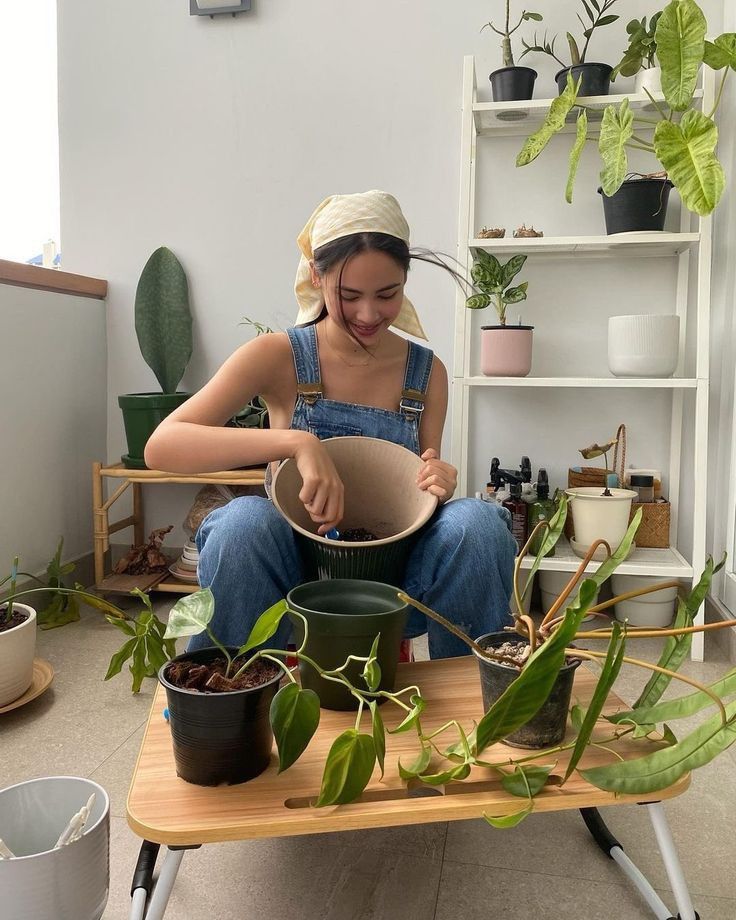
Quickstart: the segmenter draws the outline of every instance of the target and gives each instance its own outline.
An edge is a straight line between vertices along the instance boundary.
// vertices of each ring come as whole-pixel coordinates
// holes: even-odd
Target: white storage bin
[[[621,602],[615,605],[615,618],[622,622],[626,620],[632,626],[662,628],[669,626],[674,618],[677,594],[677,587],[672,587],[630,600]],[[620,575],[614,574],[611,579],[614,596],[660,583],[664,583],[672,579],[644,576]]]

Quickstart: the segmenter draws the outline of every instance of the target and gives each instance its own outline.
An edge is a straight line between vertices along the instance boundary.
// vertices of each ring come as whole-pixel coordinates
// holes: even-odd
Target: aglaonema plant
[[[603,165],[600,176],[603,193],[610,197],[618,190],[629,173],[627,150],[638,150],[650,154],[678,190],[683,203],[688,210],[702,216],[712,213],[721,199],[725,186],[725,174],[716,154],[718,130],[714,120],[729,72],[736,69],[736,33],[724,33],[711,42],[706,40],[707,26],[706,18],[695,0],[671,0],[657,20],[654,35],[657,57],[661,67],[664,102],[657,100],[646,90],[657,117],[634,110],[626,96],[620,103],[606,106],[600,122],[590,131],[587,106],[578,99],[579,86],[569,73],[565,90],[552,104],[541,127],[527,138],[516,160],[516,166],[526,166],[537,158],[554,136],[563,130],[574,109],[578,110],[575,139],[570,153],[566,200],[572,202],[574,182],[586,142],[596,142]],[[703,66],[723,72],[714,104],[709,112],[699,109],[696,98],[698,79]]]
[[[479,292],[466,299],[466,307],[473,310],[482,309],[493,303],[501,325],[506,325],[506,314],[508,306],[527,300],[528,281],[511,287],[512,281],[524,266],[527,256],[523,254],[513,255],[503,266],[492,253],[479,249],[474,253],[474,260],[471,270],[471,276],[474,286]]]

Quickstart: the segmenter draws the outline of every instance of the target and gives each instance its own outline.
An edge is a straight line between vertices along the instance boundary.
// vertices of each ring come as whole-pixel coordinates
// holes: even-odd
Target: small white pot
[[[638,493],[632,490],[613,488],[610,496],[603,495],[603,487],[570,488],[565,492],[570,498],[576,544],[582,548],[589,548],[597,539],[605,540],[613,550],[619,545],[628,528],[632,500],[638,497]]]
[[[678,364],[680,320],[676,314],[641,314],[610,317],[608,325],[608,362],[611,373],[618,377],[641,377],[662,378],[672,376]]]
[[[0,707],[7,705],[22,696],[31,685],[33,677],[33,665],[36,643],[36,611],[28,605],[14,602],[14,609],[21,610],[28,615],[25,621],[12,629],[0,632]]]
[[[669,626],[674,618],[677,593],[677,587],[672,587],[633,599],[621,602],[615,605],[615,618],[621,622],[628,621],[629,625],[654,628],[663,628]],[[614,574],[611,579],[612,587],[615,596],[668,581],[671,579]]]
[[[661,78],[662,72],[660,67],[653,67],[640,70],[635,76],[634,90],[635,94],[643,95],[647,89],[651,94],[661,93],[662,89]],[[650,101],[647,107],[653,107]]]
[[[31,780],[0,790],[0,825],[5,843],[18,858],[0,860],[0,914],[13,920],[100,920],[107,902],[109,887],[109,797],[101,786],[83,777],[55,776]],[[72,843],[54,850],[55,844],[68,822],[87,802],[93,792],[95,800],[82,836]]]

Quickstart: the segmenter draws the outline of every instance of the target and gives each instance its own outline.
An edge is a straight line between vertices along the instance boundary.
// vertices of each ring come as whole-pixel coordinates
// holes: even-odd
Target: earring
[[[313,281],[312,284],[314,288],[318,288],[320,287],[320,283],[317,281]]]

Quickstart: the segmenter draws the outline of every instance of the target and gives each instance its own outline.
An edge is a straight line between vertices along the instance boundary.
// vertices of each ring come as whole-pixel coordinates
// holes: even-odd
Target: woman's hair
[[[388,234],[377,232],[359,232],[342,237],[318,247],[314,252],[314,266],[318,274],[323,276],[339,263],[340,269],[337,284],[337,294],[340,314],[344,322],[344,314],[341,290],[343,272],[347,263],[353,256],[370,251],[382,252],[394,259],[398,266],[407,274],[412,260],[427,262],[439,266],[450,274],[465,290],[468,286],[468,282],[460,273],[445,262],[443,257],[433,251],[421,248],[411,250],[404,240]],[[320,321],[327,313],[325,305],[319,315],[310,325]]]

